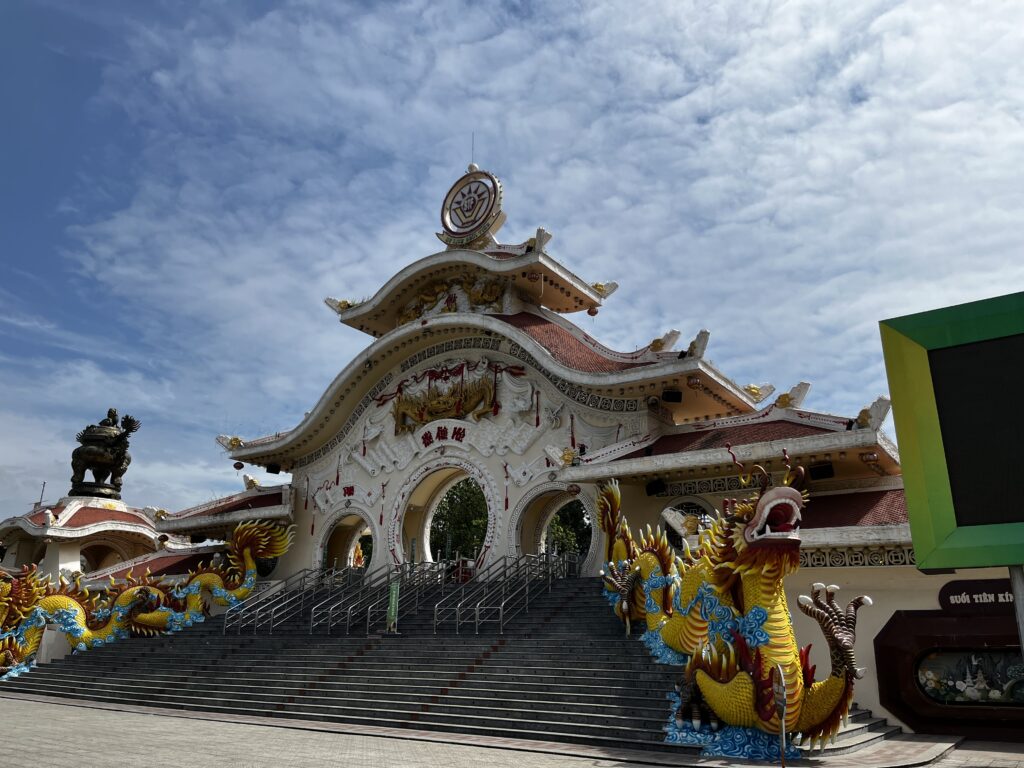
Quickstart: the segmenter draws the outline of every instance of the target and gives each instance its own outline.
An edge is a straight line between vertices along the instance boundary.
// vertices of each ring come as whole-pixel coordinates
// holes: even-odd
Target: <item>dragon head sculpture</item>
[[[782,485],[771,487],[771,476],[761,465],[755,465],[749,473],[739,478],[747,486],[758,484],[754,496],[741,500],[731,499],[724,501],[722,514],[702,536],[701,545],[710,561],[714,563],[713,573],[720,577],[719,584],[723,584],[732,573],[741,576],[757,573],[766,583],[779,581],[799,568],[800,528],[803,508],[809,498],[802,489],[804,477],[803,467],[792,468],[787,452],[783,451],[787,472]],[[727,444],[727,449],[738,467],[745,469]]]
[[[715,742],[711,734],[720,722],[743,730],[746,746],[759,744],[756,732],[797,734],[821,744],[835,733],[852,700],[853,680],[864,673],[855,666],[856,612],[871,601],[863,596],[854,598],[844,610],[834,598],[836,587],[813,586],[812,597],[800,597],[799,609],[819,623],[829,647],[833,670],[826,680],[815,681],[808,648],[800,649],[796,643],[782,579],[799,568],[800,526],[808,496],[802,489],[804,469],[792,467],[787,452],[782,453],[787,472],[779,485],[773,485],[770,473],[758,464],[747,470],[726,444],[743,484],[755,491],[746,499],[727,499],[713,522],[700,534],[698,546],[691,551],[684,539],[683,552],[676,556],[662,531],[649,529],[634,539],[621,508],[618,487],[613,480],[599,488],[599,524],[608,537],[606,551],[607,570],[602,573],[607,597],[629,630],[631,620],[647,619],[643,640],[658,660],[685,666],[670,734],[680,742],[703,745],[707,755],[741,755],[726,743]],[[701,723],[710,723],[712,731],[703,731]]]

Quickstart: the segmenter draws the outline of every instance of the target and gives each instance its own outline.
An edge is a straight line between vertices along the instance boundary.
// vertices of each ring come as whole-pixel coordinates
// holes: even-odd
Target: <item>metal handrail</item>
[[[326,588],[329,593],[336,590],[339,582],[345,587],[354,576],[358,578],[362,573],[362,569],[347,567],[340,569],[333,568],[322,572],[308,585],[291,597],[280,602],[269,610],[269,634],[272,634],[275,626],[294,616],[299,615],[305,610],[307,603],[321,596],[322,590]]]
[[[305,569],[304,576],[292,589],[279,595],[278,599],[256,607],[252,617],[253,634],[257,633],[263,624],[269,621],[272,626],[280,608],[285,606],[292,605],[296,600],[304,599],[310,590],[315,590],[324,579],[333,578],[335,571],[333,568],[325,571],[317,569]]]
[[[475,606],[475,630],[478,635],[482,623],[497,622],[499,634],[503,634],[504,625],[512,618],[524,610],[528,613],[531,596],[542,591],[550,591],[552,581],[556,573],[561,577],[566,574],[566,561],[562,558],[552,558],[550,554],[528,561],[521,575],[522,582],[509,591],[503,586],[501,590],[501,602],[486,604],[482,601]]]
[[[449,574],[450,561],[414,563],[400,574],[400,583],[405,587],[405,597],[399,603],[397,619],[406,614],[418,612],[422,597],[430,588],[440,586],[442,590]],[[390,595],[385,595],[367,607],[367,636],[377,620],[386,616]]]
[[[538,555],[522,555],[508,561],[500,574],[472,592],[456,607],[456,634],[460,633],[462,624],[476,624],[477,607],[490,595],[495,592],[501,592],[503,596],[507,590],[508,584],[513,581],[529,568],[531,563],[538,559]]]
[[[434,607],[434,617],[433,628],[436,635],[438,625],[444,621],[446,616],[457,617],[459,606],[472,595],[486,588],[485,583],[497,577],[498,572],[503,572],[508,561],[508,556],[503,556],[494,561],[484,569],[478,572],[466,582],[462,582],[460,586],[437,602]]]
[[[486,598],[477,602],[473,607],[472,614],[472,619],[477,634],[482,623],[496,620],[489,617],[496,615],[500,630],[504,624],[505,607],[508,602],[523,592],[529,585],[531,576],[535,574],[539,568],[540,558],[536,556],[529,556],[523,560],[522,567],[502,584],[498,595],[500,602],[486,602]],[[525,596],[528,602],[529,593],[527,589]]]
[[[309,569],[301,580],[288,591],[282,594],[275,600],[256,607],[252,617],[253,633],[257,633],[260,627],[269,617],[272,621],[273,612],[280,606],[291,602],[317,584],[322,577],[318,570]]]
[[[350,583],[338,590],[332,590],[325,599],[313,605],[310,614],[310,634],[314,633],[315,629],[330,620],[332,609],[340,607],[358,598],[378,581],[382,575],[389,573],[391,566],[385,564],[369,572],[364,571],[355,583]]]
[[[259,607],[266,605],[270,601],[276,601],[284,594],[292,590],[295,584],[305,579],[314,569],[304,569],[299,571],[262,593],[248,600],[242,601],[228,608],[224,615],[222,634],[226,634],[227,630],[232,624],[237,625],[239,634],[243,627]]]
[[[354,602],[349,598],[337,601],[326,608],[327,614],[327,633],[331,634],[334,627],[344,621],[346,626],[346,635],[350,632],[353,615],[367,605],[378,599],[382,591],[387,589],[395,574],[401,566],[387,565],[374,571],[373,578],[364,579],[363,588]]]

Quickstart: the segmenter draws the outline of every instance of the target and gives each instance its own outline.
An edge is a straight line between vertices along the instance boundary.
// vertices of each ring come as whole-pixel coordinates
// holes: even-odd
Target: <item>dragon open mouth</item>
[[[800,541],[799,530],[803,500],[799,491],[788,487],[779,487],[768,490],[759,501],[755,515],[743,532],[749,544],[766,540]]]

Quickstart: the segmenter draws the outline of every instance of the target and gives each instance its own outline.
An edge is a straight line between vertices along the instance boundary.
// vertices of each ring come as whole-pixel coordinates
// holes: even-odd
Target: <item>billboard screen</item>
[[[924,570],[1022,564],[1024,560],[1024,495],[1020,491],[1024,477],[1024,414],[1018,404],[1017,385],[1024,381],[1024,292],[887,320],[880,325],[917,565]]]

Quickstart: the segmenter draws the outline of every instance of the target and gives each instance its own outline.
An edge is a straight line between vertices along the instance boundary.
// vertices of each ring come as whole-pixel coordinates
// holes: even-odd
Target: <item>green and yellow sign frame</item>
[[[909,520],[918,568],[924,570],[1019,565],[1024,561],[1024,522],[1014,522],[964,526],[957,523],[929,356],[933,350],[1024,334],[1024,292],[882,321],[880,330],[899,447]],[[993,460],[1020,461],[1018,457],[993,457]],[[979,435],[978,450],[984,450],[983,435]],[[1019,499],[1006,499],[1007,503],[1024,503]],[[1007,409],[1007,417],[1012,418],[1013,410]],[[989,407],[1000,407],[995,401]],[[1020,467],[1009,470],[1020,473]]]

